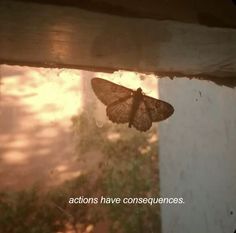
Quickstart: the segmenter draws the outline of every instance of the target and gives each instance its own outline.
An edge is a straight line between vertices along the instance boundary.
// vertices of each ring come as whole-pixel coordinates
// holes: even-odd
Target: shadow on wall
[[[187,77],[183,77],[185,76],[180,74],[175,76],[171,75],[163,75],[157,74],[160,79],[166,78],[168,77],[172,79],[176,79],[187,78],[191,80],[200,80],[212,82],[220,86],[225,86],[231,88],[235,88],[236,86],[236,76],[235,78],[229,77],[206,77],[199,75],[200,76]]]
[[[235,88],[236,86],[236,77],[232,78],[228,78],[226,77],[224,78],[197,78],[195,79],[201,80],[205,80],[210,81],[218,85],[223,86],[229,87],[231,88]]]
[[[82,97],[79,91],[81,87],[80,82],[80,72],[73,71],[73,74],[68,71],[63,71],[46,69],[12,66],[1,66],[1,72],[0,127],[0,142],[1,146],[0,151],[0,177],[1,189],[19,189],[30,186],[35,182],[44,183],[46,179],[48,185],[53,185],[58,184],[69,178],[72,178],[78,175],[78,166],[74,163],[72,141],[73,135],[71,131],[71,116],[77,114],[82,105]],[[74,91],[70,89],[77,87]]]

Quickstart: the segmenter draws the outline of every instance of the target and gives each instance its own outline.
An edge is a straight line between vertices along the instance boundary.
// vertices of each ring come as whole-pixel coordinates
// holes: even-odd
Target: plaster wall
[[[236,124],[236,89],[233,89],[216,85],[211,82],[195,80],[184,79],[160,79],[159,85],[160,98],[169,102],[174,106],[175,112],[173,116],[166,121],[159,124],[160,144],[160,169],[161,195],[168,197],[183,197],[185,202],[183,205],[161,205],[163,233],[169,233],[173,232],[178,233],[232,233],[236,232]]]

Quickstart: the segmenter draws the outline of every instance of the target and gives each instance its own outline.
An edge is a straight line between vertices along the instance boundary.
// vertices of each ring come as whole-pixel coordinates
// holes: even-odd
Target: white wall
[[[174,106],[175,112],[173,116],[166,121],[159,124],[160,144],[160,165],[161,195],[165,196],[184,197],[185,205],[162,205],[162,221],[163,233],[236,233],[236,89],[218,86],[211,82],[196,80],[183,79],[160,79],[159,86],[160,98],[169,102]]]

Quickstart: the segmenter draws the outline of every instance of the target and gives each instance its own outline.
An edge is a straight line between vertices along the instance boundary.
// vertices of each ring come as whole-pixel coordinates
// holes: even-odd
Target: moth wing
[[[127,97],[131,97],[133,93],[133,90],[119,85],[103,79],[98,78],[94,78],[91,80],[91,84],[94,92],[98,98],[103,104],[108,105],[125,98]]]
[[[147,96],[144,95],[143,98],[143,100],[148,111],[152,121],[155,122],[161,121],[166,119],[172,115],[174,111],[174,110],[173,106],[168,103],[164,101],[160,100]]]
[[[151,116],[150,116],[144,101],[141,101],[137,110],[134,117],[132,124],[137,130],[142,131],[147,131],[152,125],[152,121]]]
[[[125,123],[129,122],[130,114],[132,107],[133,99],[130,95],[130,97],[122,98],[124,99],[115,102],[109,105],[108,106],[106,110],[107,115],[110,121],[117,123]]]

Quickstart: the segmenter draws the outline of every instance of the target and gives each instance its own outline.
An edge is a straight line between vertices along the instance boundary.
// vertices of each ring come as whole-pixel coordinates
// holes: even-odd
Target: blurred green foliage
[[[109,123],[104,124],[102,127],[98,127],[95,119],[88,118],[84,113],[74,120],[75,133],[78,137],[77,150],[79,159],[83,160],[91,152],[95,150],[97,153],[101,152],[103,156],[96,171],[94,173],[98,187],[94,189],[95,194],[100,188],[100,192],[103,196],[112,197],[159,197],[159,178],[157,144],[157,133],[155,128],[146,133],[141,133],[134,129],[127,128],[127,125],[120,125]],[[160,232],[160,209],[159,205],[130,205],[115,204],[105,206],[107,217],[110,221],[110,233],[120,232],[127,233]]]
[[[151,232],[156,233],[160,232],[160,210],[159,205],[139,205],[109,204],[87,205],[89,204],[72,205],[68,203],[69,198],[81,196],[88,197],[118,197],[122,198],[127,197],[159,197],[157,142],[155,129],[147,133],[141,133],[124,125],[118,125],[107,123],[100,127],[97,126],[96,121],[84,113],[78,116],[73,118],[73,129],[75,137],[76,151],[79,163],[87,163],[93,161],[87,161],[87,156],[92,154],[96,163],[92,170],[84,171],[78,178],[66,182],[59,187],[52,189],[48,192],[42,192],[37,188],[33,188],[20,192],[0,192],[0,232],[7,233],[42,233],[65,232],[69,229],[73,232],[85,232],[86,227],[92,224],[96,229],[96,224],[105,220],[109,227],[109,233],[142,233]],[[94,158],[100,153],[100,159]]]
[[[88,225],[92,224],[94,225],[101,219],[98,214],[100,212],[95,211],[86,204],[81,204],[78,208],[78,205],[71,205],[68,201],[70,197],[77,197],[78,194],[86,196],[89,192],[88,182],[86,176],[82,176],[70,181],[65,182],[62,186],[55,188],[47,192],[43,192],[37,187],[22,191],[16,192],[0,192],[0,233],[42,233],[65,232],[69,230],[76,233],[84,231]]]

